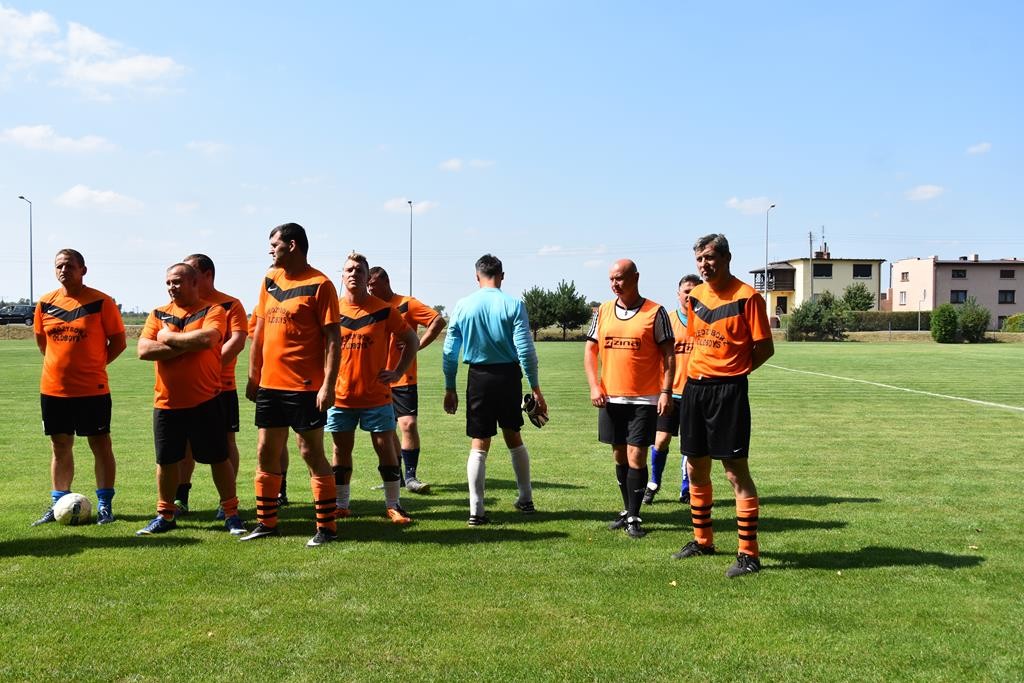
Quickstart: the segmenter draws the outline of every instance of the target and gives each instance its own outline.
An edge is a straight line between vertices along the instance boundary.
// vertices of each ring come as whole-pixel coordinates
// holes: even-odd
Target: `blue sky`
[[[769,202],[771,260],[804,256],[823,228],[833,257],[897,259],[910,256],[1024,257],[1019,198],[1024,179],[1021,3],[856,3],[854,7],[814,3],[565,2],[467,3],[76,2],[0,3],[0,223],[6,248],[0,252],[0,298],[28,296],[28,207],[17,195],[34,201],[35,295],[53,289],[52,255],[64,245],[80,249],[90,266],[87,282],[110,293],[128,308],[146,310],[164,302],[163,269],[188,253],[204,251],[218,263],[218,286],[252,304],[267,265],[267,232],[276,224],[297,220],[311,235],[310,262],[337,279],[345,255],[354,248],[388,269],[398,292],[408,290],[408,204],[414,200],[414,294],[430,304],[452,305],[475,286],[472,263],[485,251],[503,258],[510,293],[571,278],[589,299],[607,299],[607,266],[617,258],[632,257],[641,269],[641,293],[670,305],[679,276],[694,270],[691,245],[703,233],[724,232],[732,243],[734,272],[744,277],[764,262],[765,210]]]

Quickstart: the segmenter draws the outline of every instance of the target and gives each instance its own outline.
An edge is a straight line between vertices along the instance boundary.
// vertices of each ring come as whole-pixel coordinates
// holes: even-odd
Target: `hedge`
[[[915,331],[919,329],[919,312],[859,311],[853,311],[851,315],[848,331],[885,331],[891,329],[895,331]],[[930,329],[931,311],[920,311],[920,330],[925,331]]]

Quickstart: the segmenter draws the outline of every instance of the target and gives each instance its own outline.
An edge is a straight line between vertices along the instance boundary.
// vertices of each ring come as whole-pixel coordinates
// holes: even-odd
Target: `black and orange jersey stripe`
[[[385,405],[391,402],[390,387],[378,380],[377,374],[388,367],[389,345],[393,337],[402,334],[409,329],[397,309],[389,303],[371,296],[359,305],[339,301],[341,348],[341,357],[335,395],[335,406],[347,408],[367,408]]]
[[[221,391],[220,340],[214,347],[188,352],[170,359],[155,361],[154,407],[162,409],[178,409],[194,407],[218,395]],[[222,340],[227,332],[226,313],[222,306],[201,300],[187,309],[171,303],[153,310],[148,317],[141,334],[142,338],[156,341],[157,333],[165,326],[175,332],[190,332],[198,330],[215,330]]]
[[[752,369],[752,352],[754,344],[772,337],[763,297],[749,285],[733,277],[722,289],[714,290],[706,283],[700,284],[690,292],[687,303],[688,332],[693,341],[687,372],[688,377],[696,379],[748,375]]]

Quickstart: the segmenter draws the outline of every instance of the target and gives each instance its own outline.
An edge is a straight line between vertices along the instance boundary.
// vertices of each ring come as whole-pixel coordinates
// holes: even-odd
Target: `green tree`
[[[575,287],[574,281],[566,282],[562,280],[552,292],[555,322],[562,330],[564,340],[566,339],[568,330],[577,329],[588,323],[592,316],[592,310],[584,295],[578,292]]]
[[[1024,313],[1020,313],[1009,316],[1004,322],[1001,331],[1006,332],[1013,332],[1015,333],[1024,332]]]
[[[837,300],[832,293],[826,291],[813,300],[808,301],[794,309],[787,328],[787,338],[791,340],[813,339],[821,341],[826,340],[842,340],[852,320],[852,315],[841,298]]]
[[[530,328],[533,334],[533,340],[537,341],[539,330],[552,325],[556,323],[554,304],[554,294],[550,291],[537,286],[533,286],[523,294],[523,300],[526,305]]]
[[[875,297],[870,291],[864,283],[855,283],[846,287],[843,292],[842,301],[847,309],[851,311],[865,311],[875,309]]]
[[[957,317],[957,311],[951,304],[945,303],[936,308],[931,314],[930,327],[931,335],[934,340],[939,343],[952,343],[956,341],[958,324]]]
[[[985,308],[979,305],[974,297],[969,297],[964,304],[959,305],[957,312],[959,334],[966,342],[975,343],[983,341],[991,318],[990,312]]]

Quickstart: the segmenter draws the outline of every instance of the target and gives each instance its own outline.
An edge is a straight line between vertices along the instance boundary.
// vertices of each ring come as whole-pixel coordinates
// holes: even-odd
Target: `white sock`
[[[484,499],[486,462],[487,452],[482,450],[471,449],[467,462],[467,477],[469,486],[470,506],[470,515],[475,516],[484,516]]]
[[[658,490],[659,486],[655,482],[651,481],[650,480],[647,484],[647,489],[654,491]]]
[[[338,508],[348,509],[350,504],[350,484],[338,484],[337,486],[336,503]]]
[[[530,466],[528,450],[524,443],[516,448],[510,449],[510,453],[512,465],[519,493],[518,502],[528,502],[532,501],[532,487],[530,475]]]
[[[400,485],[400,480],[396,480],[394,481],[387,481],[383,482],[383,486],[386,508],[390,509],[399,507]]]

